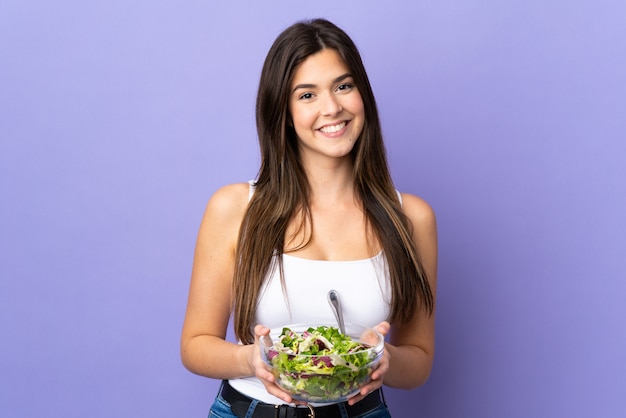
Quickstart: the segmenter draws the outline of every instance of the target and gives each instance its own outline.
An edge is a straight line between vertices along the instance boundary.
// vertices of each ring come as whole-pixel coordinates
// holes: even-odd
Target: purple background
[[[447,418],[618,417],[626,416],[626,302],[626,220],[626,3],[621,0],[569,1],[562,0],[374,1],[259,2],[159,1],[3,1],[0,5],[0,413],[7,417],[205,417],[219,382],[191,375],[180,364],[178,347],[197,228],[207,199],[220,185],[252,179],[259,164],[252,108],[262,60],[276,34],[297,19],[319,16],[329,17],[350,33],[361,50],[379,105],[393,173],[398,189],[424,196],[437,211],[440,234],[440,273],[436,359],[430,382],[415,391],[387,390],[394,416]]]

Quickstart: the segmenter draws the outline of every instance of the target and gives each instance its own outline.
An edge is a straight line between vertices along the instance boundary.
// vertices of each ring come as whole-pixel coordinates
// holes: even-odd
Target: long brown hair
[[[431,315],[434,308],[433,296],[411,236],[411,225],[402,210],[389,172],[376,103],[361,57],[354,43],[345,32],[323,18],[294,24],[281,33],[269,50],[261,73],[256,106],[256,121],[261,154],[261,162],[254,193],[242,223],[236,251],[236,263],[233,282],[233,294],[235,334],[242,342],[249,343],[255,341],[252,329],[260,290],[271,268],[274,255],[283,253],[287,228],[297,215],[301,214],[310,221],[308,182],[299,158],[296,134],[290,125],[289,102],[290,89],[295,71],[306,58],[326,48],[331,48],[339,54],[351,72],[356,86],[363,100],[365,117],[363,130],[352,151],[356,193],[362,203],[366,218],[377,237],[387,260],[392,292],[390,322],[400,324],[409,320],[420,305]],[[281,257],[277,259],[282,273]]]

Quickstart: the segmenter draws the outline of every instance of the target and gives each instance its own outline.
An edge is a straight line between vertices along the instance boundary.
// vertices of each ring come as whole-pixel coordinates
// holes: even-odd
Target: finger
[[[362,400],[362,399],[366,396],[358,392],[358,394],[348,399],[348,405],[352,406],[353,405]]]
[[[390,329],[390,325],[389,322],[385,321],[382,322],[376,326],[376,330],[384,336],[386,336]]]
[[[256,374],[257,378],[270,384],[274,384],[275,382],[275,378],[272,372],[266,368],[262,369],[257,369]]]
[[[372,373],[370,377],[372,381],[382,380],[382,379],[387,372],[389,368],[388,363],[384,362],[380,362],[377,367]]]
[[[371,377],[372,381],[376,381],[382,378],[384,375],[386,371],[387,370],[380,370],[380,367],[372,373]]]
[[[280,399],[284,402],[288,404],[290,404],[294,403],[294,401],[290,395],[282,390],[277,386],[274,384],[266,384],[265,386],[268,393]]]
[[[364,398],[368,394],[381,387],[382,385],[382,381],[378,380],[376,381],[372,381],[360,389],[359,394],[363,396]]]
[[[259,324],[255,326],[254,330],[255,336],[259,337],[260,336],[268,335],[270,331],[270,329],[261,324]]]

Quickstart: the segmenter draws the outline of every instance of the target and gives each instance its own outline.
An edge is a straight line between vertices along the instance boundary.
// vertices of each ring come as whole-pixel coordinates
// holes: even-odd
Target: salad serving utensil
[[[327,295],[327,298],[335,316],[338,324],[339,325],[339,329],[342,334],[345,334],[345,326],[340,302],[338,293],[334,290],[330,290]]]

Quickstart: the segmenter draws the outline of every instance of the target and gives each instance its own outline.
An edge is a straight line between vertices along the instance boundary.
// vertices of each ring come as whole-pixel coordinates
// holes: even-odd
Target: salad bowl
[[[270,368],[276,379],[276,384],[291,395],[294,399],[307,402],[324,403],[341,402],[357,394],[361,387],[369,382],[371,373],[376,369],[384,350],[384,337],[374,329],[353,324],[345,324],[345,334],[341,333],[338,328],[330,324],[293,324],[271,330],[269,336],[261,337],[261,354],[264,361]]]

